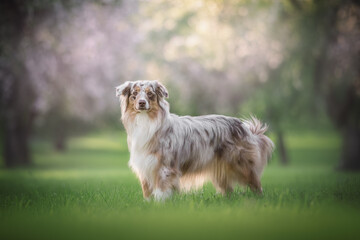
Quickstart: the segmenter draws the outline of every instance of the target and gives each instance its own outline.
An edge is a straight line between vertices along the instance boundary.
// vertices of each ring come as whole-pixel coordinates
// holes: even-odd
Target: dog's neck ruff
[[[157,164],[157,158],[153,155],[149,154],[147,147],[149,142],[152,140],[156,133],[161,127],[162,123],[160,116],[152,120],[146,112],[141,112],[143,113],[138,113],[132,121],[126,122],[126,128],[128,136],[128,145],[130,152],[130,158],[129,165],[138,176],[142,179],[146,179],[149,183],[151,188],[154,181],[152,172]]]
[[[169,107],[168,103],[164,100],[159,102],[160,108],[155,118],[151,118],[147,112],[142,112],[138,113],[133,117],[131,116],[131,112],[126,111],[125,107],[123,107],[122,121],[126,129],[128,136],[129,140],[129,150],[131,151],[136,150],[143,149],[145,146],[152,138],[155,134],[167,120],[169,117]]]
[[[159,118],[154,119],[150,119],[147,113],[146,112],[142,112],[137,114],[133,122],[129,123],[128,134],[130,136],[131,140],[131,150],[141,149],[145,147],[145,146],[152,138],[156,132],[160,127],[161,123],[158,119]]]

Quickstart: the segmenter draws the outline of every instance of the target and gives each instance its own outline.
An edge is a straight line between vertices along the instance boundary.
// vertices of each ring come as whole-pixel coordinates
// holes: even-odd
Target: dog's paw
[[[164,201],[171,196],[171,190],[167,190],[163,191],[159,189],[155,189],[153,192],[154,200],[157,201],[161,202]]]

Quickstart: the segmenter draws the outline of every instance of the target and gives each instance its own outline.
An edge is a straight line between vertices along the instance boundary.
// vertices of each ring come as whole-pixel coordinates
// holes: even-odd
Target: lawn
[[[198,239],[254,239],[353,239],[360,234],[360,173],[340,172],[335,170],[337,161],[340,156],[340,141],[334,132],[305,132],[289,134],[287,141],[290,150],[291,164],[285,167],[279,165],[276,152],[273,159],[265,170],[262,180],[264,191],[262,196],[255,195],[246,189],[237,189],[230,197],[224,197],[215,193],[214,188],[209,184],[199,191],[186,194],[177,194],[165,203],[147,202],[142,199],[141,187],[127,165],[129,155],[126,144],[126,135],[122,132],[106,132],[71,139],[69,151],[62,154],[53,152],[48,142],[36,140],[32,143],[35,163],[33,168],[7,170],[0,167],[0,239],[68,239],[103,239],[107,238],[122,239],[134,238],[179,239],[193,238]]]

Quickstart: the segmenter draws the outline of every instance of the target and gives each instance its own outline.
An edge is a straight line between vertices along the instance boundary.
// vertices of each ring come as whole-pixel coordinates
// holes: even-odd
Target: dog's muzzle
[[[137,106],[138,104],[138,110],[148,110],[147,106],[147,102],[144,100],[139,100]]]

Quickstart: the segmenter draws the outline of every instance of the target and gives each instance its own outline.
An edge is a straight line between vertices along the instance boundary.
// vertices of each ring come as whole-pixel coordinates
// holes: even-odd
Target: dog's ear
[[[121,85],[117,86],[116,89],[116,97],[120,97],[121,95],[128,96],[130,94],[131,86],[132,88],[132,83],[129,81],[127,81]]]
[[[158,95],[159,97],[163,97],[168,98],[169,95],[167,89],[162,84],[157,81],[155,81],[155,91]]]

